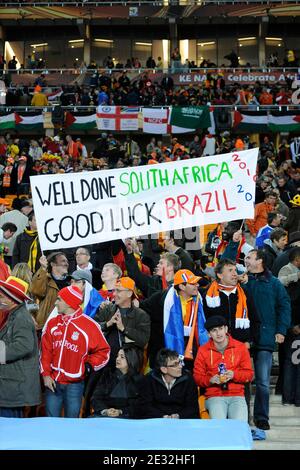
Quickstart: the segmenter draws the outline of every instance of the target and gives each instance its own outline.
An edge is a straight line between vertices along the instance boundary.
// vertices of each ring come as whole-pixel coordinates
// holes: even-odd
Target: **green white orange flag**
[[[65,127],[69,130],[80,131],[84,131],[96,128],[96,114],[84,115],[86,116],[75,115],[69,112],[66,113],[65,122]]]
[[[24,116],[20,115],[17,113],[15,113],[15,123],[17,127],[18,130],[33,131],[37,131],[44,128],[44,118],[43,114],[35,115],[28,115]]]
[[[14,129],[15,127],[15,113],[11,113],[9,114],[4,116],[0,116],[0,131],[2,131],[8,129]]]
[[[300,131],[300,115],[283,115],[279,116],[273,115],[269,115],[268,124],[268,126],[272,132],[295,132]]]

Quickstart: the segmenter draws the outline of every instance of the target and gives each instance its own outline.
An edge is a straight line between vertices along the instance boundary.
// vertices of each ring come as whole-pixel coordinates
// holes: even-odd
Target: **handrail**
[[[97,71],[99,73],[108,73],[108,74],[124,72],[125,69],[129,73],[135,73],[142,74],[147,72],[150,73],[162,73],[167,74],[182,73],[205,72],[203,73],[212,72],[230,72],[234,73],[239,72],[245,72],[249,73],[256,72],[266,73],[279,72],[296,72],[300,73],[300,66],[294,67],[270,67],[266,66],[260,67],[245,67],[241,66],[233,68],[231,67],[225,67],[215,66],[213,67],[207,67],[187,68],[183,67],[177,68],[143,68],[145,67],[137,68],[123,68],[119,69],[113,68],[113,69],[102,67],[98,67],[94,69],[66,68],[58,68],[26,69],[22,68],[16,69],[4,69],[4,73],[7,73],[20,75],[28,73],[33,75],[38,74],[44,74],[46,78],[48,74],[55,73],[64,74],[69,73],[73,75],[89,74],[93,74]]]
[[[37,111],[48,112],[52,112],[55,108],[60,107],[63,111],[80,112],[97,112],[98,106],[94,105],[80,106],[61,106],[58,104],[52,104],[54,105],[42,106],[41,107],[35,106],[12,106],[0,105],[0,114],[8,112],[21,112],[36,113]],[[250,106],[230,104],[232,105],[210,105],[215,110],[220,109],[224,109],[229,111],[233,111],[240,110],[257,112],[258,111],[296,111],[294,110],[300,111],[300,105],[275,105],[277,104],[269,105],[248,105]],[[171,107],[166,105],[164,106],[138,106],[140,112],[144,108],[148,108],[165,109]]]
[[[137,6],[148,5],[150,4],[154,6],[166,6],[163,0],[125,0],[103,0],[99,1],[91,0],[50,0],[32,0],[31,2],[22,0],[18,1],[13,1],[5,0],[0,6],[10,7],[13,6],[33,6],[37,5],[50,6],[56,5],[57,6],[71,5],[76,6],[110,6],[115,5],[128,6]],[[199,5],[198,0],[169,0],[168,4],[171,6],[177,5],[178,6]],[[203,4],[241,4],[241,0],[203,0]],[[282,3],[282,0],[265,0],[247,0],[247,3],[257,4],[266,3],[266,4],[273,3]],[[299,0],[285,0],[285,3],[299,3]]]

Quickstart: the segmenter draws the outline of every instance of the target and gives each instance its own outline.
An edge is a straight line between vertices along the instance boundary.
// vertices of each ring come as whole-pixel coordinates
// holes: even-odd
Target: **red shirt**
[[[41,344],[41,354],[40,358],[41,374],[44,376],[51,376],[51,378],[59,383],[65,384],[82,381],[85,375],[85,363],[89,363],[96,372],[107,364],[110,354],[110,348],[104,337],[100,327],[93,319],[83,314],[80,307],[72,316],[68,316],[60,314],[50,320],[46,325],[42,335]]]
[[[229,334],[229,342],[223,354],[215,348],[212,338],[204,345],[199,347],[194,366],[194,379],[197,385],[206,389],[205,394],[206,398],[233,396],[244,396],[244,384],[251,381],[254,375],[249,352],[245,344],[233,339]],[[210,380],[213,376],[218,374],[218,365],[225,362],[227,370],[234,371],[233,379],[228,382],[228,390],[223,390],[220,385],[210,384]]]

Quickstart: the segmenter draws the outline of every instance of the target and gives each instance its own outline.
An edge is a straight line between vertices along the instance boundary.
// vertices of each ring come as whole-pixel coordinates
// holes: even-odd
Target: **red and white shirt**
[[[83,380],[85,375],[85,363],[89,363],[93,368],[96,371],[104,367],[108,362],[110,354],[110,348],[102,333],[100,326],[91,318],[82,313],[81,307],[71,316],[63,315],[59,314],[48,322],[42,336],[41,343],[40,361],[41,373],[44,376],[51,376],[51,378],[59,383],[66,384]]]

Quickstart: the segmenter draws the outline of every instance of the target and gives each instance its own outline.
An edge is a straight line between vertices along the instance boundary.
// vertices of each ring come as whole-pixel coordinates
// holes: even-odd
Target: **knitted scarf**
[[[33,240],[31,244],[29,254],[28,265],[30,269],[34,274],[35,271],[37,258],[38,250],[38,232],[35,230],[30,230],[26,229],[25,232],[28,235],[33,238]]]
[[[235,317],[235,327],[238,328],[245,329],[250,327],[250,322],[248,316],[248,311],[246,297],[245,293],[239,283],[236,287],[237,290],[238,300]],[[220,297],[220,290],[228,291],[230,292],[236,288],[232,286],[224,286],[220,284],[216,281],[213,281],[207,292],[206,299],[207,305],[211,308],[215,308],[220,307],[221,302]]]

